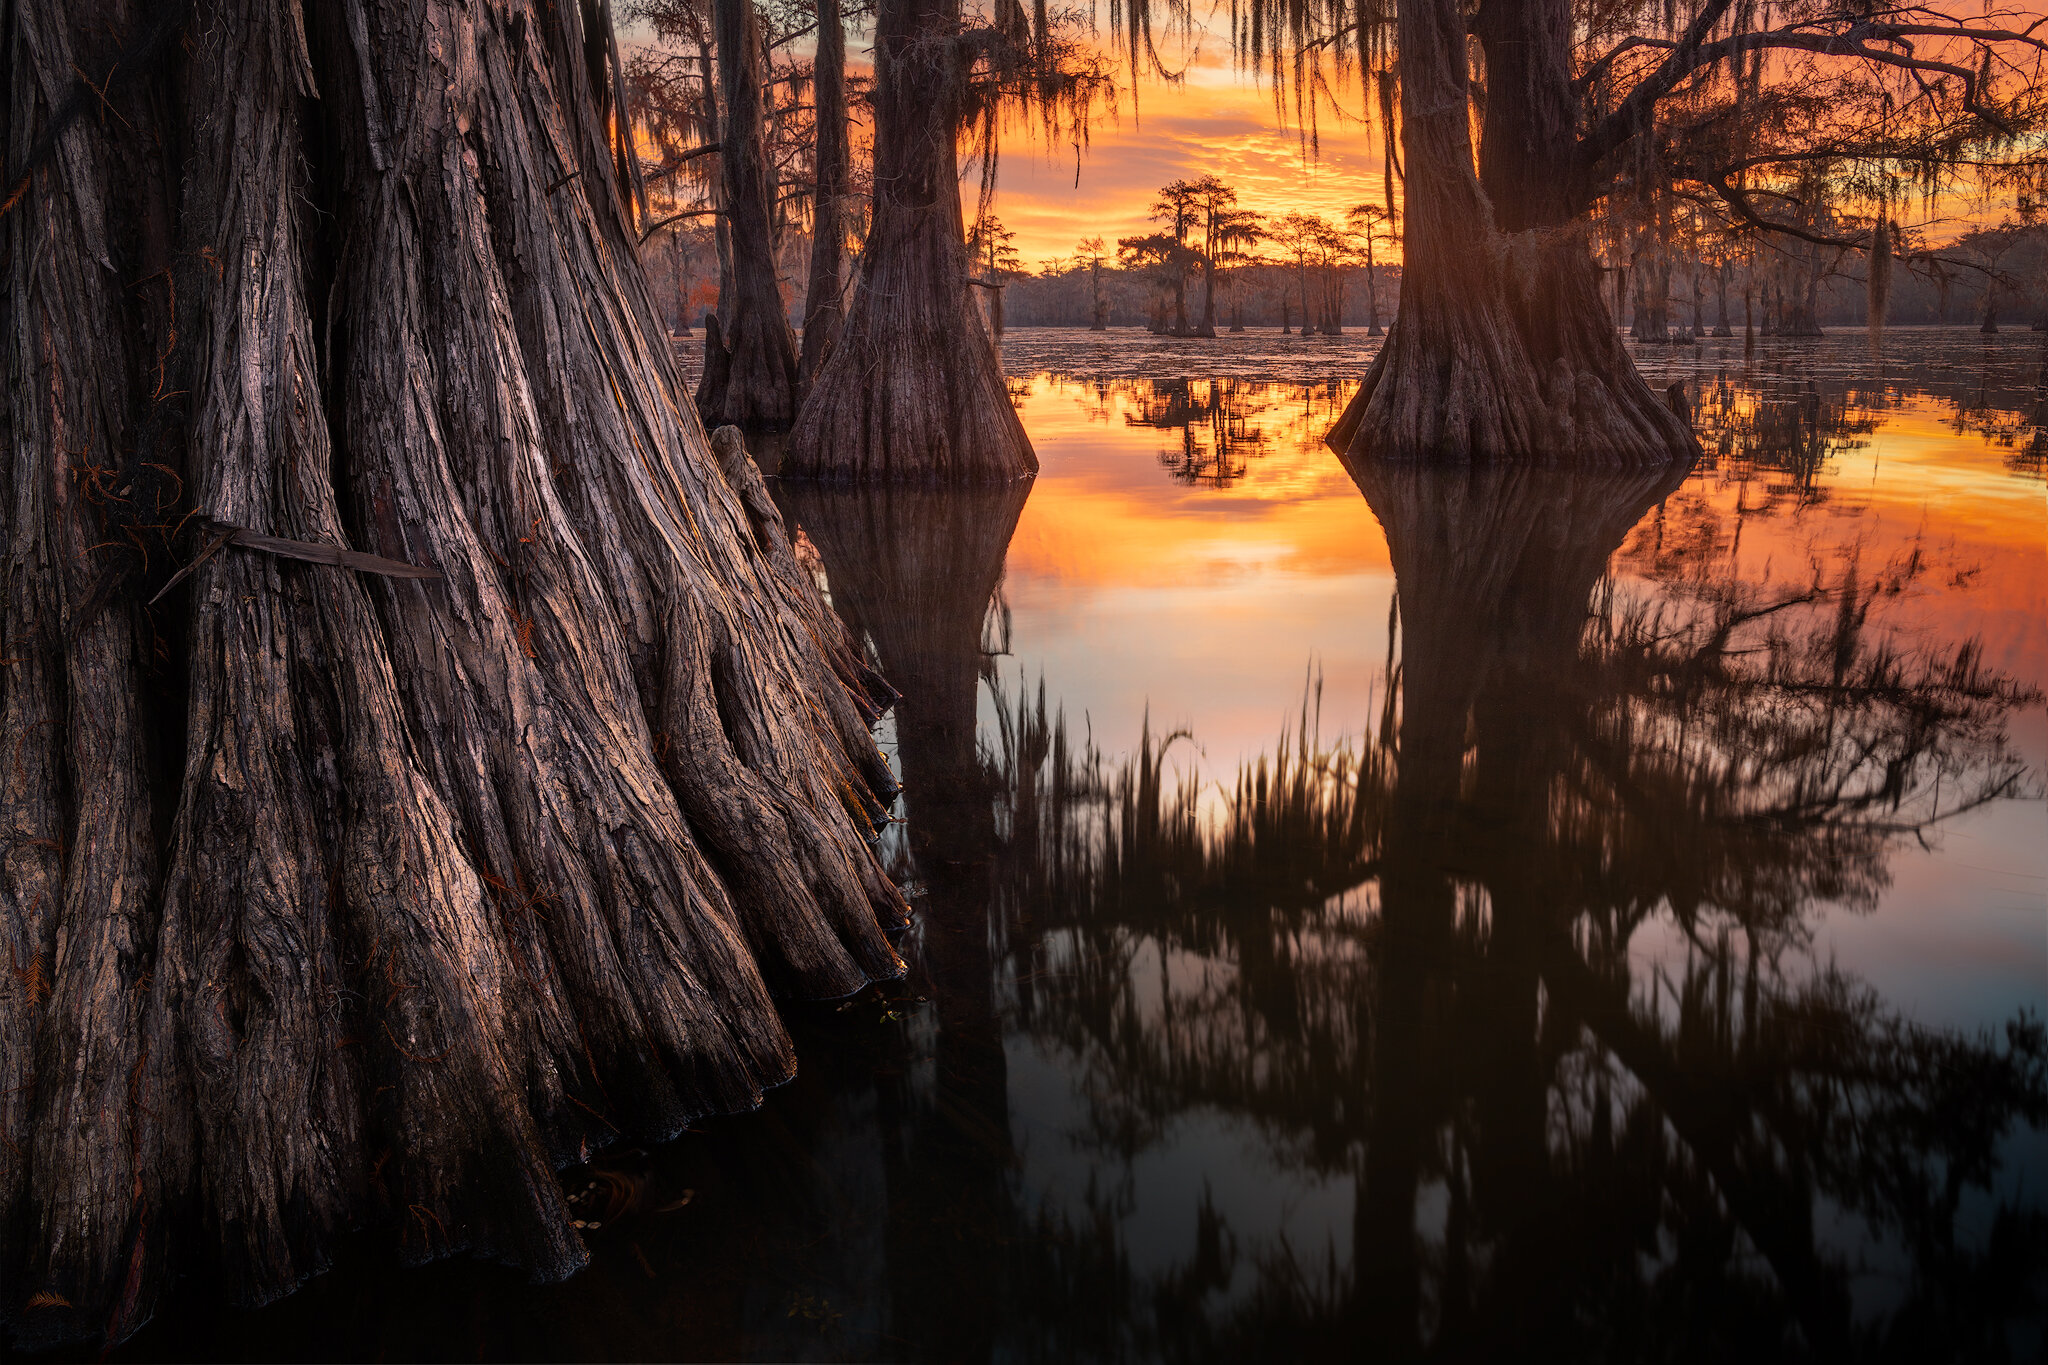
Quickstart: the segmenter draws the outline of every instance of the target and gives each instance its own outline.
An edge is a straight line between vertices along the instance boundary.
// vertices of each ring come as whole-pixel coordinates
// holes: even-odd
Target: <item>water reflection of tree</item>
[[[1988,440],[2006,449],[2005,463],[2015,474],[2036,479],[2048,479],[2048,346],[2044,348],[2035,379],[2032,399],[2024,412],[2012,413],[2000,408],[1985,406],[1966,415],[1959,409],[1957,425],[1981,431]]]
[[[1229,376],[1166,379],[1098,377],[1080,381],[1054,376],[1081,388],[1084,409],[1092,419],[1109,423],[1120,410],[1125,426],[1154,429],[1169,435],[1174,443],[1158,452],[1161,464],[1177,482],[1216,488],[1230,487],[1248,475],[1251,460],[1276,449],[1301,449],[1316,446],[1345,399],[1338,380],[1308,385]]]
[[[1971,434],[2006,452],[2007,465],[2024,476],[2040,470],[2048,443],[2044,438],[2043,381],[2048,372],[2048,352],[2041,346],[1922,334],[1912,343],[1871,358],[1859,345],[1844,343],[1835,354],[1773,353],[1737,364],[1710,347],[1693,358],[1672,358],[1652,367],[1654,384],[1682,377],[1698,399],[1696,414],[1709,464],[1731,469],[1738,476],[1763,471],[1779,495],[1808,495],[1818,490],[1813,478],[1830,453],[1857,448],[1893,414],[1916,403],[1934,408],[1956,434]],[[1748,466],[1755,453],[1763,455],[1756,470]]]
[[[1845,1351],[1879,1328],[1850,1322],[1851,1266],[1816,1228],[1831,1216],[1859,1219],[1909,1264],[1904,1305],[1881,1330],[1950,1347],[2000,1329],[1993,1256],[2042,1239],[2035,1215],[2002,1207],[1988,1250],[1958,1241],[1961,1199],[1990,1182],[2007,1128],[2048,1118],[2039,1025],[2019,1019],[2000,1041],[1921,1028],[1802,950],[1816,906],[1873,900],[1893,849],[1962,807],[2017,790],[2001,720],[2023,695],[1978,664],[1974,648],[1907,652],[1872,620],[1893,588],[1874,571],[1776,597],[1695,576],[1648,605],[1601,586],[1606,558],[1663,488],[1655,481],[1384,469],[1359,476],[1390,537],[1404,615],[1398,717],[1368,746],[1324,747],[1307,724],[1238,781],[1220,827],[1164,778],[1161,744],[1114,771],[1069,752],[1041,709],[1017,708],[1004,728],[1010,861],[1029,882],[1036,930],[1018,952],[1017,1018],[1088,1070],[1092,1145],[1126,1161],[1180,1115],[1212,1108],[1255,1122],[1302,1171],[1351,1178],[1358,1190],[1348,1273],[1281,1246],[1250,1253],[1208,1212],[1195,1258],[1149,1290],[1154,1349],[1337,1352],[1362,1333],[1394,1354],[1454,1355],[1539,1343],[1580,1353]],[[1087,1303],[1118,1283],[1108,1205],[1041,1243]],[[1233,1255],[1256,1260],[1255,1289],[1211,1314]],[[1654,938],[1678,936],[1680,966],[1646,971],[1637,959]],[[1049,1354],[1079,1344],[1057,1333],[1104,1315],[1050,1310]]]
[[[1841,453],[1868,448],[1871,436],[1882,424],[1883,392],[1856,391],[1850,384],[1824,384],[1813,379],[1779,382],[1752,374],[1732,375],[1725,370],[1701,383],[1694,412],[1708,464],[1729,480],[1759,491],[1765,506],[1784,500],[1804,506],[1825,501],[1829,491],[1821,478],[1830,459]]]
[[[895,735],[907,817],[906,874],[918,882],[917,923],[904,947],[932,1007],[915,1034],[932,1066],[879,1089],[879,1135],[890,1192],[886,1245],[898,1340],[914,1342],[927,1359],[983,1361],[994,1351],[1009,1225],[1011,1152],[1007,1069],[998,1007],[991,851],[996,843],[994,791],[978,750],[976,713],[985,620],[1030,484],[971,491],[787,487],[783,495],[821,560],[835,608],[870,648],[901,699],[895,710]]]

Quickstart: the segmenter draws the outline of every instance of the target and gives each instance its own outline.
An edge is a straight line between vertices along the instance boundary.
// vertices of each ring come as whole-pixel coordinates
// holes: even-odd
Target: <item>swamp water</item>
[[[1708,456],[1685,478],[1375,470],[1355,479],[1320,443],[1378,345],[1361,337],[1167,342],[1132,333],[1013,332],[1004,359],[1044,469],[1033,484],[982,492],[776,490],[833,600],[904,698],[880,731],[907,789],[883,851],[915,898],[908,982],[845,1006],[796,1011],[802,1074],[755,1115],[709,1123],[644,1162],[649,1204],[689,1203],[594,1236],[592,1268],[568,1284],[533,1288],[476,1264],[397,1270],[380,1244],[262,1314],[221,1311],[198,1294],[121,1354],[201,1357],[1042,1360],[1256,1358],[2037,1358],[2048,1297],[2048,725],[2039,688],[2048,683],[2048,354],[2038,336],[1899,329],[1874,360],[1861,336],[1642,351],[1653,384],[1687,379]]]

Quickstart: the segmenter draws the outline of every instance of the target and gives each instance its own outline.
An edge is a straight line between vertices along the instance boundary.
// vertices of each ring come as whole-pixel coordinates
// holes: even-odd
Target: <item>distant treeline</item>
[[[1225,271],[1218,280],[1217,330],[1239,322],[1249,327],[1300,329],[1303,316],[1295,268],[1289,266],[1260,265]],[[1006,326],[1088,327],[1092,300],[1090,270],[1077,264],[1062,270],[1010,278],[1003,293]],[[1149,326],[1159,319],[1163,298],[1153,271],[1104,265],[1100,282],[1107,307],[1106,324],[1113,327]],[[1341,269],[1342,322],[1347,327],[1367,328],[1372,318],[1362,266]],[[1378,266],[1379,321],[1391,323],[1398,302],[1401,274],[1399,266]]]
[[[2033,230],[1992,229],[1965,237],[1962,250],[1986,257],[1997,277],[1952,269],[1944,281],[1904,267],[1893,274],[1886,311],[1891,325],[1982,324],[1988,302],[1997,325],[2026,327],[2048,319],[2048,240]],[[1005,327],[1088,327],[1091,318],[1092,278],[1088,265],[1062,261],[1031,272],[1001,271]],[[1218,272],[1217,330],[1239,322],[1248,327],[1300,329],[1302,318],[1298,267],[1263,261]],[[706,233],[695,251],[653,250],[647,259],[657,298],[667,301],[672,326],[679,331],[698,327],[717,301],[717,264]],[[1159,321],[1165,297],[1154,269],[1124,267],[1105,260],[1099,271],[1108,327],[1149,327]],[[1832,270],[1823,267],[1815,292],[1815,319],[1826,328],[1859,328],[1867,325],[1869,296],[1861,256],[1850,254]],[[1696,271],[1682,261],[1671,270],[1665,312],[1674,329],[1691,327],[1696,288],[1700,319],[1708,330],[1719,320],[1717,268],[1709,262]],[[1332,292],[1342,297],[1342,325],[1364,330],[1372,312],[1362,266],[1343,266],[1332,272],[1337,290],[1311,289],[1312,297]],[[1402,277],[1400,264],[1381,264],[1376,268],[1379,321],[1390,325],[1398,307]],[[1729,322],[1738,336],[1744,328],[1742,266],[1730,270]],[[792,323],[800,321],[801,290],[794,269],[782,278]],[[1630,280],[1629,299],[1617,309],[1617,326],[1630,327],[1638,303]],[[782,254],[793,262],[804,258],[807,238],[798,231]],[[1752,319],[1760,330],[1769,327],[1762,298],[1752,298]]]

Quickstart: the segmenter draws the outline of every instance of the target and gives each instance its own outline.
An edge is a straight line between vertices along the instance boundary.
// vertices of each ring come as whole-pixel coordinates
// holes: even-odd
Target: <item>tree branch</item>
[[[1868,252],[1873,234],[1864,233],[1849,237],[1829,235],[1765,217],[1750,201],[1750,193],[1728,183],[1729,169],[1704,174],[1703,178],[1740,219],[1759,231],[1789,237],[1827,247]],[[1954,266],[1977,271],[1993,281],[2011,283],[2006,275],[1984,264],[1927,250],[1897,253],[1897,260]]]
[[[662,165],[647,173],[645,177],[648,183],[655,183],[678,173],[686,163],[701,157],[718,153],[722,150],[722,143],[709,143],[675,155],[666,159]]]
[[[1728,59],[1759,50],[1798,51],[1819,55],[1853,57],[1911,72],[1956,76],[1963,84],[1963,109],[2007,134],[2015,131],[2009,121],[1988,105],[1979,73],[1965,66],[1914,55],[1908,36],[1938,36],[1982,42],[2016,42],[2048,53],[2048,42],[2032,37],[2032,31],[1858,22],[1840,31],[1815,31],[1802,27],[1737,34],[1709,44],[1702,40],[1728,4],[1710,2],[1681,39],[1631,38],[1601,61],[1610,60],[1631,46],[1663,49],[1669,53],[1657,69],[1643,79],[1614,110],[1595,124],[1579,142],[1580,173],[1589,175],[1599,162],[1649,126],[1656,105],[1692,75]],[[1871,42],[1897,43],[1904,51],[1869,46]]]
[[[703,208],[680,212],[655,222],[641,236],[639,241],[643,244],[657,232],[684,219],[715,215],[722,211],[716,208]]]

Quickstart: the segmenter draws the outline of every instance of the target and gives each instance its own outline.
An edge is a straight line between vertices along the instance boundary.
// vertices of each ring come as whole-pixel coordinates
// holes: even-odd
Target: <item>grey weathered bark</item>
[[[1037,458],[1009,399],[1000,363],[971,296],[956,154],[970,56],[959,44],[960,0],[880,0],[875,35],[875,155],[873,215],[860,275],[837,346],[810,389],[789,440],[781,472],[787,477],[850,481],[1004,482],[1036,473]]]
[[[845,36],[839,0],[817,0],[818,37],[814,65],[815,172],[813,190],[813,229],[799,368],[800,390],[808,391],[837,342],[843,318],[843,278],[847,196],[851,187],[845,76]]]
[[[774,199],[766,140],[760,24],[751,0],[712,0],[718,66],[721,128],[721,215],[730,236],[731,267],[721,280],[718,334],[706,333],[703,369],[695,397],[700,416],[710,427],[732,422],[748,428],[785,429],[796,415],[799,363],[779,287],[771,219]]]
[[[865,730],[867,674],[808,584],[744,460],[722,472],[682,392],[616,185],[598,94],[609,73],[585,7],[374,0],[302,12],[294,0],[200,0],[186,24],[115,1],[9,8],[7,166],[32,173],[5,217],[6,507],[0,922],[16,970],[0,978],[2,1311],[21,1342],[128,1333],[151,1312],[171,1269],[213,1268],[243,1301],[274,1299],[325,1266],[343,1229],[378,1223],[410,1261],[466,1250],[559,1277],[585,1259],[552,1170],[624,1135],[665,1138],[699,1115],[748,1107],[794,1066],[769,990],[834,997],[901,970],[886,936],[905,911],[867,844],[892,783]],[[356,547],[439,570],[435,581],[387,579],[225,547],[149,611],[195,512],[290,539]]]
[[[1486,54],[1488,81],[1480,174],[1475,177],[1471,155],[1465,11],[1452,0],[1401,0],[1398,10],[1407,224],[1402,292],[1395,325],[1357,394],[1328,439],[1334,449],[1440,460],[1525,459],[1612,466],[1661,461],[1698,448],[1692,432],[1644,384],[1608,319],[1573,195],[1577,182],[1568,0],[1506,0],[1484,7],[1474,25]]]

